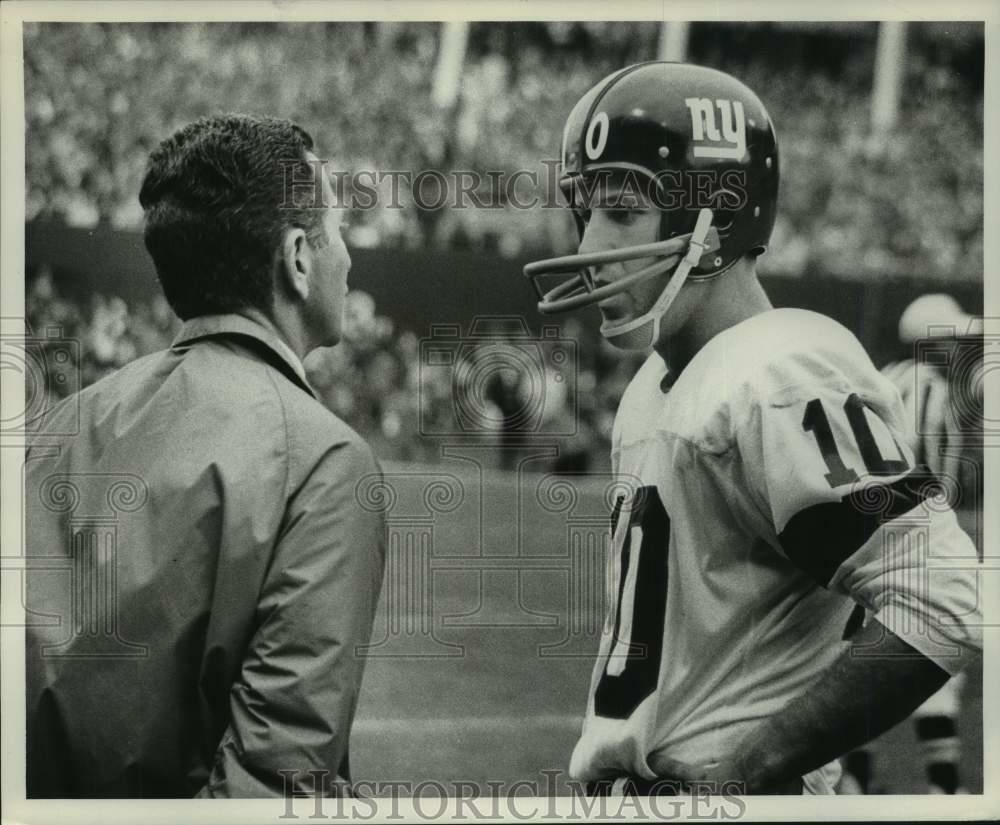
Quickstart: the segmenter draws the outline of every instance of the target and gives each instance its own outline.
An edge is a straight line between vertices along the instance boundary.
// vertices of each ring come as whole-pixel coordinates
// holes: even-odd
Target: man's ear
[[[284,233],[280,250],[279,273],[279,278],[283,286],[290,294],[304,301],[309,298],[312,261],[311,248],[304,230],[298,227],[289,227]]]

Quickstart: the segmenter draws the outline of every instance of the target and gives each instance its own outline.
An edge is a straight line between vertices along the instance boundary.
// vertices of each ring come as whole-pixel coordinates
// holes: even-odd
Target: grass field
[[[388,568],[352,741],[352,763],[355,780],[473,782],[488,794],[487,782],[534,781],[547,788],[542,771],[564,771],[579,730],[604,609],[600,544],[608,525],[610,477],[559,479],[532,471],[530,462],[521,474],[479,470],[472,449],[465,456],[431,467],[387,464],[390,541]],[[874,742],[874,788],[885,793],[922,793],[925,783],[909,720]],[[978,667],[968,681],[960,725],[964,744],[963,781],[973,793],[982,788],[982,672]]]

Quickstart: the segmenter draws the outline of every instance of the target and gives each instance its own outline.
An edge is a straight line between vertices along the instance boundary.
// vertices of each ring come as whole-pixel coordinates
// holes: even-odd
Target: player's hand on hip
[[[658,778],[668,780],[679,783],[685,791],[691,789],[694,783],[700,785],[711,781],[713,772],[718,765],[717,763],[711,763],[704,765],[698,765],[675,759],[659,752],[654,752],[648,759],[649,766],[656,774]]]
[[[795,777],[789,780],[759,786],[751,783],[748,776],[735,759],[724,759],[699,765],[681,761],[655,751],[649,758],[648,763],[659,778],[673,781],[679,783],[684,791],[700,794],[722,794],[731,795],[766,794],[802,794],[802,781],[800,777]]]

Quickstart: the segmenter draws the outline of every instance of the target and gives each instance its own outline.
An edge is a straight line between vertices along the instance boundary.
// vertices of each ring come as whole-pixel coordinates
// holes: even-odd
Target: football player
[[[524,271],[538,292],[540,312],[556,313],[597,304],[604,338],[623,349],[652,350],[622,397],[612,434],[612,467],[631,488],[612,515],[609,609],[594,668],[583,729],[571,759],[571,775],[595,783],[594,792],[671,792],[701,781],[750,793],[831,793],[839,773],[838,758],[902,720],[982,649],[975,549],[900,436],[903,419],[899,396],[848,330],[821,314],[773,307],[757,279],[756,260],[768,243],[776,212],[779,162],[773,122],[756,94],[730,75],[690,64],[652,62],[625,67],[602,80],[577,103],[564,126],[561,183],[580,232],[579,254],[529,264]],[[866,608],[875,619],[855,633]]]

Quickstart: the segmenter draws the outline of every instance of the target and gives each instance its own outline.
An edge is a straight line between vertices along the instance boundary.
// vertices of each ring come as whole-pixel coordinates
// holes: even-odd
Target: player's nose
[[[578,249],[579,254],[586,254],[611,250],[615,246],[598,230],[593,229],[593,225],[589,225],[585,231]],[[595,264],[581,269],[581,274],[590,289],[610,283],[615,280],[609,264]]]
[[[596,221],[592,220],[586,227],[580,242],[578,250],[580,254],[588,254],[600,251],[604,251],[611,248],[610,239],[606,237],[606,233],[602,232]]]

